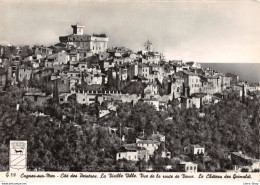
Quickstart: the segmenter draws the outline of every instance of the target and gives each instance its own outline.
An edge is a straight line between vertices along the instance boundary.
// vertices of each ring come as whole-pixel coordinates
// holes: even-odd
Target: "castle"
[[[73,34],[66,36],[60,36],[59,39],[61,43],[63,43],[72,44],[81,49],[85,49],[92,52],[92,53],[97,54],[103,52],[107,50],[107,46],[109,39],[105,34],[98,34],[88,35],[84,34],[84,26],[77,23],[76,25],[71,25],[71,26],[73,29]]]

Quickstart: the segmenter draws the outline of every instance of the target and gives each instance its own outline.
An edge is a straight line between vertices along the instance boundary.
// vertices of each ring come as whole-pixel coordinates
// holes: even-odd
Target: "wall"
[[[134,161],[138,161],[138,156],[137,151],[133,152],[128,152],[130,151],[126,152],[118,152],[116,158],[116,160],[123,159],[131,160]]]
[[[19,81],[23,81],[24,78],[28,80],[30,79],[32,73],[32,69],[30,68],[19,68],[18,75],[18,79]]]

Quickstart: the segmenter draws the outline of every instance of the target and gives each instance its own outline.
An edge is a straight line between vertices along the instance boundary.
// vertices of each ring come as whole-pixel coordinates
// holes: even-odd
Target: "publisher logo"
[[[10,170],[13,169],[17,169],[17,170],[26,168],[27,164],[27,141],[16,141],[12,140],[14,141],[10,141]]]

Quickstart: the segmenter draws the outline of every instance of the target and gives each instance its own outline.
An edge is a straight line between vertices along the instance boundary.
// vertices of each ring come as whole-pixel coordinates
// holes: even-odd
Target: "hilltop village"
[[[153,45],[151,41],[146,41],[142,50],[135,52],[125,47],[116,47],[108,48],[109,37],[105,34],[98,34],[88,35],[84,34],[84,26],[77,24],[72,26],[72,34],[59,37],[59,43],[49,46],[0,46],[0,89],[2,94],[7,93],[10,88],[15,87],[22,90],[21,99],[16,101],[16,111],[30,111],[30,116],[47,118],[49,122],[54,122],[57,128],[62,128],[62,124],[74,128],[76,137],[75,152],[82,152],[82,141],[78,138],[87,137],[85,124],[91,125],[91,129],[106,129],[99,137],[109,134],[108,138],[113,138],[111,149],[105,149],[105,146],[97,149],[99,157],[105,156],[111,160],[108,166],[116,164],[116,170],[136,170],[137,166],[139,170],[147,171],[158,170],[192,172],[212,170],[218,170],[255,171],[259,170],[259,159],[256,159],[257,153],[252,152],[249,157],[250,148],[245,149],[246,145],[233,146],[230,150],[223,147],[222,155],[217,157],[213,154],[214,143],[209,144],[201,139],[189,139],[179,136],[171,143],[172,130],[178,135],[184,131],[175,125],[171,131],[166,131],[167,126],[158,125],[163,121],[166,125],[184,121],[177,117],[181,110],[185,112],[185,122],[195,122],[210,119],[212,106],[221,106],[235,96],[240,104],[234,103],[234,107],[247,105],[259,98],[260,85],[256,83],[250,83],[240,80],[238,75],[229,73],[225,74],[210,68],[202,68],[200,64],[192,61],[173,60],[167,61],[162,53],[153,50]],[[248,108],[246,114],[250,117],[244,118],[248,123],[257,122],[259,115]],[[145,126],[135,124],[131,119],[140,121],[140,124],[144,122]],[[60,115],[53,113],[58,110],[57,106],[62,108]],[[202,126],[198,126],[197,134],[202,133]],[[183,130],[193,129],[194,123]],[[219,139],[212,130],[212,138]],[[223,158],[227,162],[224,164],[219,161]],[[81,170],[94,170],[87,167]],[[83,160],[87,160],[86,154],[81,154],[85,156]],[[155,114],[160,116],[152,119]],[[234,145],[229,142],[226,146]],[[222,144],[227,141],[218,141]],[[36,170],[35,163],[32,168]],[[141,113],[147,114],[145,117]]]

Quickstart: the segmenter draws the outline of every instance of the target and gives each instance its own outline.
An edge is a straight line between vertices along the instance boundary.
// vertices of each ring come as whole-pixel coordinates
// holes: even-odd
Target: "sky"
[[[109,47],[116,46],[124,46],[136,51],[144,49],[144,42],[148,39],[152,41],[154,50],[161,52],[169,59],[192,61],[201,62],[260,63],[260,1],[254,0],[231,0],[227,1],[221,0],[216,1],[212,0],[192,0],[182,1],[178,0],[169,2],[165,1],[156,1],[152,2],[144,1],[100,1],[66,0],[60,1],[42,0],[38,1],[24,0],[0,0],[0,44],[29,45],[40,44],[49,45],[54,44],[59,42],[58,38],[72,33],[71,24],[75,24],[79,22],[85,26],[84,33],[88,34],[99,33],[106,33],[109,37]]]

